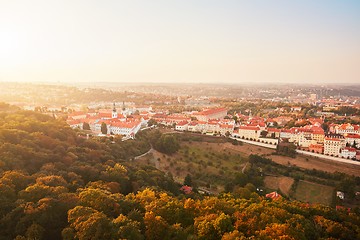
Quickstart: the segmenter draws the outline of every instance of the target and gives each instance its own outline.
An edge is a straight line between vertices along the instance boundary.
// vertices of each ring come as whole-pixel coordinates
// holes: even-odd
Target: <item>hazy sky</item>
[[[246,1],[234,0],[128,0],[23,0],[0,0],[0,81],[57,82],[190,82],[232,83],[255,82],[330,83],[360,83],[360,1],[338,0],[300,0],[296,1],[278,0],[250,0]]]

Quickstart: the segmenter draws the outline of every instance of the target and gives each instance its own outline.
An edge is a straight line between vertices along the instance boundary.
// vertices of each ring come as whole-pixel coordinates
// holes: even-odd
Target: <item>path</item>
[[[277,146],[275,145],[264,143],[248,140],[243,139],[239,138],[229,137],[229,138],[239,141],[244,142],[250,144],[259,146],[273,149],[276,149]]]
[[[316,157],[323,159],[325,159],[340,162],[350,164],[356,165],[360,166],[360,162],[358,161],[347,159],[345,159],[337,157],[329,156],[321,154],[315,153],[310,152],[301,150],[296,150],[296,152],[304,155],[308,155]]]
[[[140,155],[134,157],[134,161],[135,160],[144,156],[145,156],[153,151],[154,149],[151,147],[147,152]]]
[[[345,159],[337,157],[330,156],[322,154],[314,153],[306,151],[300,150],[296,150],[297,153],[305,155],[308,155],[320,158],[322,159],[335,161],[343,163],[356,165],[360,166],[360,162],[348,159]],[[264,147],[274,149],[276,149],[277,146],[275,145],[269,144],[253,141],[230,137],[232,139],[250,144]]]
[[[242,170],[243,175],[247,166],[248,162],[246,162],[246,163],[242,169]]]

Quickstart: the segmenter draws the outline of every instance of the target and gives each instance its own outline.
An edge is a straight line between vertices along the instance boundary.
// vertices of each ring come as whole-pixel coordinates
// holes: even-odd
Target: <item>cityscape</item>
[[[254,239],[311,240],[360,239],[360,1],[351,0],[285,1],[281,2],[260,0],[134,1],[32,1],[0,1],[0,240],[118,240],[237,240]]]

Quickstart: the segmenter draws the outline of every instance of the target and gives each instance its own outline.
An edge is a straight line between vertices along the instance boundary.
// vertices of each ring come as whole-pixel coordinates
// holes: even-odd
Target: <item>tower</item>
[[[117,111],[115,105],[115,101],[113,104],[112,117],[113,118],[118,118],[118,116]]]

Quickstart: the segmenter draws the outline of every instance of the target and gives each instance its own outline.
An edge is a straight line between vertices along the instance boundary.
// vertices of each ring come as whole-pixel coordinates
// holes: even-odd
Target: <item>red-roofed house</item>
[[[221,135],[226,135],[228,133],[231,135],[233,133],[234,129],[234,125],[224,124],[219,124],[219,131]]]
[[[187,131],[188,129],[188,122],[186,121],[182,121],[178,123],[177,122],[175,129],[175,130],[180,131]]]
[[[360,134],[360,129],[359,125],[353,125],[349,123],[345,124],[343,124],[339,126],[335,127],[335,132],[339,134],[344,134],[348,133],[355,134]]]
[[[117,135],[135,135],[140,129],[141,125],[141,121],[137,120],[133,120],[135,121],[127,122],[121,122],[123,121],[113,122],[109,123],[108,129],[108,133],[111,133]]]
[[[272,192],[270,193],[269,193],[265,195],[267,197],[265,198],[270,198],[274,200],[277,200],[282,198],[282,196],[276,192]]]
[[[350,146],[354,146],[354,142],[355,143],[355,147],[358,147],[360,144],[360,135],[358,134],[346,134],[344,135],[345,137],[346,144],[347,142]]]
[[[179,189],[185,193],[185,194],[189,194],[192,193],[192,187],[185,185],[183,186]]]
[[[341,157],[349,159],[355,159],[356,157],[356,149],[354,148],[348,147],[346,147],[342,149],[341,150],[340,158]]]
[[[280,134],[281,130],[276,128],[267,128],[268,135],[272,136],[270,137],[279,138],[280,136]]]
[[[67,123],[70,127],[74,129],[77,128],[82,129],[83,127],[83,122],[82,120],[84,119],[69,119],[68,118]]]
[[[84,112],[74,112],[68,115],[69,120],[70,119],[76,119],[74,120],[81,119],[85,119],[87,116],[88,115]]]

